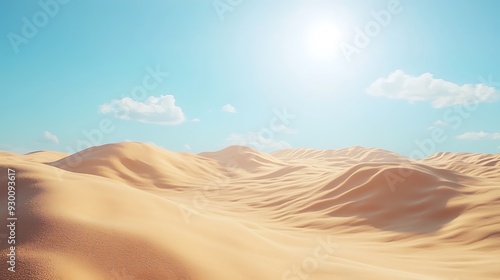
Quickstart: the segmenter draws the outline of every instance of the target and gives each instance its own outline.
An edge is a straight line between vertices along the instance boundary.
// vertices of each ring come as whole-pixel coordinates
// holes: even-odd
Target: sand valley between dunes
[[[420,160],[412,160],[385,150],[356,147],[336,150],[293,149],[262,153],[247,147],[233,146],[219,151],[196,154],[173,152],[142,143],[119,143],[93,147],[72,155],[56,152],[44,151],[21,155],[0,151],[1,220],[7,225],[7,169],[16,171],[16,273],[7,271],[6,257],[10,249],[7,227],[3,224],[0,231],[2,263],[0,279],[143,279],[286,280],[324,279],[500,279],[500,154],[439,153]]]

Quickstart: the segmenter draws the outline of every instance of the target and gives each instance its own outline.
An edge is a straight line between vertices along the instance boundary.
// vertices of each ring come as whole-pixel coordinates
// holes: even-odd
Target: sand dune
[[[3,268],[0,272],[0,279],[290,279],[500,279],[500,170],[500,154],[439,153],[421,160],[412,160],[388,151],[358,147],[336,150],[288,149],[266,154],[247,147],[233,146],[219,151],[196,154],[172,152],[141,143],[119,143],[94,147],[72,155],[45,151],[21,155],[0,151],[1,219],[6,221],[7,213],[7,168],[16,169],[16,249],[17,261],[15,274],[8,271],[5,260],[10,248],[5,238],[0,239]],[[7,234],[4,225],[0,234]]]

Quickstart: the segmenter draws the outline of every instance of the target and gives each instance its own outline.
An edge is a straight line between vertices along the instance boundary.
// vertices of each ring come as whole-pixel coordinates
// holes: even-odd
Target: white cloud
[[[448,123],[441,120],[437,120],[437,121],[432,124],[432,125],[427,128],[431,130],[433,129],[445,127],[449,126],[448,125]]]
[[[439,108],[461,104],[467,104],[483,102],[493,102],[500,99],[500,91],[490,86],[483,84],[470,84],[458,85],[454,83],[440,79],[435,79],[431,73],[425,73],[419,76],[413,76],[405,74],[402,70],[397,70],[385,78],[379,78],[366,89],[369,95],[386,97],[393,99],[404,99],[411,102],[420,101],[427,101],[432,102],[433,107]]]
[[[433,125],[434,126],[441,127],[448,126],[448,123],[445,122],[441,120],[437,120]]]
[[[57,136],[53,134],[48,131],[44,131],[44,134],[43,135],[45,139],[55,144],[59,144],[59,141]]]
[[[191,150],[192,149],[190,145],[186,144],[184,144],[184,148],[187,150]]]
[[[271,138],[267,138],[266,135],[259,135],[259,133],[253,132],[249,132],[241,134],[234,133],[230,134],[226,140],[229,145],[237,145],[246,146],[260,150],[277,150],[291,148],[290,144],[284,141],[279,141]]]
[[[233,106],[229,104],[227,104],[223,106],[222,109],[223,111],[231,113],[236,113],[236,108]]]
[[[280,130],[276,131],[282,133],[287,134],[294,134],[298,133],[297,130],[290,128],[286,126],[283,126],[282,130]]]
[[[173,95],[162,95],[159,97],[150,96],[143,102],[136,101],[128,97],[118,100],[113,100],[109,103],[100,106],[99,111],[104,114],[108,114],[112,113],[116,118],[124,120],[136,121],[145,123],[149,123],[161,125],[178,125],[185,121],[185,117],[181,108],[175,105],[175,100]]]
[[[482,131],[478,132],[467,132],[456,137],[459,139],[466,140],[473,140],[492,139],[500,139],[500,133],[489,133]]]

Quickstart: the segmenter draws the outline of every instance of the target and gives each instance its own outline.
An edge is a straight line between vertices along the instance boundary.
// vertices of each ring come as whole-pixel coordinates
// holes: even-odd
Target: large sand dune
[[[287,279],[291,280],[324,279],[500,279],[500,155],[453,153],[439,153],[422,160],[411,160],[388,151],[358,147],[336,150],[292,149],[265,154],[247,147],[233,146],[220,151],[197,154],[177,153],[140,143],[121,143],[94,147],[72,155],[46,151],[20,155],[0,151],[1,220],[7,221],[7,168],[16,169],[16,216],[16,273],[8,272],[5,258],[9,252],[4,225],[0,231],[2,262],[0,279],[226,279]]]

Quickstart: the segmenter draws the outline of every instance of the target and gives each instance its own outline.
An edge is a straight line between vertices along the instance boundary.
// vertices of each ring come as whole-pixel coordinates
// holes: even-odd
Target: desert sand
[[[0,151],[0,217],[7,225],[7,168],[16,170],[16,251],[17,261],[15,274],[7,270],[6,257],[9,251],[5,224],[0,229],[2,264],[0,279],[207,279],[222,280],[255,279],[292,280],[319,279],[500,279],[500,154],[439,153],[421,160],[412,160],[391,152],[378,149],[357,147],[335,150],[293,149],[264,153],[246,147],[232,146],[219,151],[196,154],[173,152],[142,143],[118,143],[94,147],[72,155],[47,151],[21,155]]]

